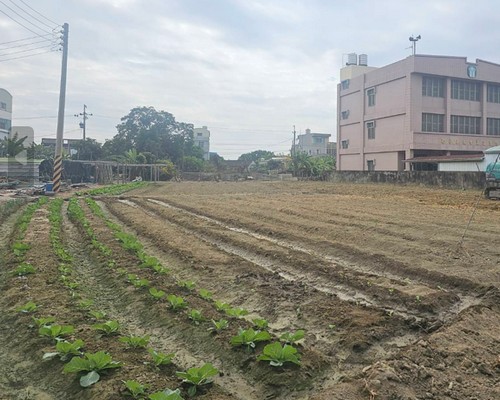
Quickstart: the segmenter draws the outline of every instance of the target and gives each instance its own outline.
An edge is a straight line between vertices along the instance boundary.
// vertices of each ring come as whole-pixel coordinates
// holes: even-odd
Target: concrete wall
[[[419,184],[425,186],[433,186],[457,189],[467,189],[482,190],[485,185],[485,174],[481,172],[450,172],[428,171],[400,171],[402,172],[392,171],[369,172],[361,171],[336,171],[330,176],[329,181],[334,182],[369,183],[383,183],[406,184]]]

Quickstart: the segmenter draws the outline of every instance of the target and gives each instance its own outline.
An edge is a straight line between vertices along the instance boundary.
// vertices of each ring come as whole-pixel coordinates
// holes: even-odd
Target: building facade
[[[297,135],[297,141],[298,143],[294,145],[295,149],[292,148],[292,154],[295,152],[302,152],[307,154],[311,156],[323,156],[328,155],[328,147],[329,139],[331,136],[330,134],[318,133],[313,133],[310,129],[306,129],[306,133],[301,135]]]
[[[471,63],[462,57],[415,55],[384,67],[376,68],[365,65],[348,65],[341,70],[341,81],[337,89],[337,170],[377,171],[397,171],[421,168],[429,170],[437,170],[437,163],[426,163],[418,162],[420,158],[431,157],[477,154],[488,148],[500,145],[500,65],[481,60]]]
[[[7,90],[0,88],[0,140],[8,136],[12,123],[12,96]]]
[[[194,131],[194,143],[203,150],[203,158],[208,161],[210,158],[210,132],[207,127],[208,126],[204,126],[201,128],[195,128]]]

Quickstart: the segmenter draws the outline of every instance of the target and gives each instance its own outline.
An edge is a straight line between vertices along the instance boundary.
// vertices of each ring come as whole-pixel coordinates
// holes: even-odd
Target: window
[[[422,95],[432,97],[444,97],[444,79],[440,78],[424,76],[422,82]]]
[[[422,113],[422,132],[444,132],[444,115],[442,114]]]
[[[366,123],[368,139],[375,139],[375,121],[371,121]]]
[[[370,171],[374,171],[375,169],[375,160],[367,160],[367,170]]]
[[[370,107],[375,105],[375,88],[371,88],[369,89],[368,89],[366,93],[367,93],[368,101],[368,106]]]
[[[0,109],[3,110],[7,110],[7,104],[4,102],[0,102]]]
[[[462,100],[479,101],[480,99],[480,86],[478,83],[465,81],[456,80],[452,80],[451,98],[456,99]]]
[[[11,127],[11,121],[9,120],[0,118],[0,129],[9,130]]]
[[[350,80],[348,79],[341,81],[341,89],[344,90],[348,89],[349,88]]]
[[[345,110],[347,111],[342,111],[341,113],[341,117],[343,120],[348,119],[349,115],[349,110]]]
[[[200,137],[203,135],[202,132],[197,132],[197,136]]]
[[[461,116],[451,115],[451,128],[450,133],[471,134],[481,134],[480,127],[480,117]]]
[[[488,85],[487,88],[487,101],[489,102],[496,103],[500,103],[500,86],[496,85]]]
[[[198,141],[198,146],[202,148],[204,148],[204,141]]]
[[[487,135],[489,135],[500,136],[500,119],[494,118],[487,118]]]
[[[348,149],[349,145],[349,140],[343,140],[342,139],[341,144],[342,149]]]
[[[313,137],[313,143],[316,144],[324,144],[325,138],[321,137]]]

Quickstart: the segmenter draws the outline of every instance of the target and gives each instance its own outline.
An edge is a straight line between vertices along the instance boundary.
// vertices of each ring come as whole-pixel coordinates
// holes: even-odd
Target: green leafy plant
[[[214,304],[215,304],[216,309],[221,312],[223,312],[231,308],[230,305],[230,304],[220,301],[216,300]]]
[[[137,381],[133,380],[128,380],[126,381],[122,381],[128,391],[128,394],[134,398],[135,399],[140,399],[144,397],[146,393],[147,385],[144,385]]]
[[[150,285],[150,281],[146,279],[138,279],[136,280],[131,282],[133,286],[134,286],[137,288],[144,288],[149,286]]]
[[[137,348],[146,348],[149,343],[150,337],[151,336],[136,336],[130,335],[132,336],[127,336],[119,338],[119,341],[126,344],[128,347],[136,349]]]
[[[73,357],[64,367],[63,372],[68,373],[88,372],[80,378],[80,385],[83,387],[87,387],[92,385],[99,381],[101,372],[107,370],[121,367],[121,362],[113,361],[111,356],[103,351],[100,351],[95,353],[85,353],[84,358],[80,357]]]
[[[74,332],[74,327],[70,325],[44,325],[39,328],[39,335],[44,337],[48,337],[56,340],[69,335]]]
[[[92,328],[106,335],[110,335],[117,334],[120,328],[120,325],[118,321],[114,320],[111,320],[104,323],[94,324]]]
[[[171,308],[175,311],[182,309],[186,307],[187,307],[187,303],[182,297],[174,295],[175,294],[171,294],[167,296],[167,299],[169,303]]]
[[[160,392],[156,392],[152,394],[147,398],[150,400],[183,400],[183,399],[180,394],[180,390],[178,389],[177,389],[173,391],[169,389],[165,389],[165,390]]]
[[[206,385],[212,383],[212,378],[218,374],[218,369],[214,368],[212,364],[206,362],[202,367],[198,368],[191,368],[184,372],[177,371],[176,375],[184,381],[182,382],[189,385],[188,391],[188,395],[192,397],[196,394],[197,390],[200,386]]]
[[[225,310],[225,311],[227,315],[233,317],[240,318],[244,316],[249,314],[248,310],[241,308],[229,308]]]
[[[179,281],[178,284],[180,287],[190,290],[188,291],[192,291],[195,287],[196,286],[195,282],[191,281]]]
[[[271,366],[279,367],[288,362],[300,365],[300,356],[297,351],[292,345],[285,344],[282,346],[279,342],[275,342],[265,346],[261,355],[257,357],[257,361],[270,361]]]
[[[210,301],[212,299],[213,295],[213,293],[212,292],[205,289],[200,289],[199,292],[200,297],[201,297],[205,300]]]
[[[169,271],[169,269],[162,266],[158,264],[158,265],[153,266],[152,268],[154,271],[155,272],[159,274],[167,274]]]
[[[160,300],[167,295],[166,294],[164,291],[156,289],[157,288],[150,288],[149,291],[150,295],[156,300]]]
[[[62,361],[66,361],[74,356],[78,356],[82,355],[81,349],[84,345],[83,341],[77,338],[73,343],[66,341],[58,341],[56,344],[56,352],[45,353],[43,356],[43,360],[49,360],[59,356]]]
[[[84,299],[80,301],[79,300],[78,304],[77,304],[79,308],[84,309],[88,309],[94,305],[94,301],[90,299]]]
[[[48,317],[34,318],[33,316],[33,320],[38,328],[39,328],[43,326],[49,325],[55,322],[55,317]]]
[[[35,302],[30,301],[28,302],[22,306],[17,308],[16,311],[24,313],[30,313],[34,312],[38,309],[39,305],[38,307]]]
[[[153,360],[154,366],[159,367],[163,365],[168,365],[172,363],[172,360],[175,356],[174,352],[169,354],[158,352],[151,348],[149,348],[148,351]]]
[[[280,341],[285,342],[283,343],[293,344],[297,343],[299,340],[303,339],[305,335],[305,331],[303,330],[298,330],[294,333],[289,332],[283,333],[280,337]]]
[[[142,262],[141,267],[145,268],[149,268],[153,269],[155,266],[160,265],[160,264],[159,260],[155,257],[146,255],[145,253],[141,253],[139,256]]]
[[[251,328],[246,330],[240,329],[237,335],[231,338],[231,344],[234,346],[241,346],[243,345],[248,347],[246,348],[255,348],[255,343],[258,342],[271,340],[271,335],[266,331],[255,331]]]
[[[12,246],[12,250],[14,255],[17,257],[23,257],[30,248],[31,247],[27,244],[22,242],[15,242]]]
[[[25,276],[30,274],[34,274],[36,271],[36,269],[30,263],[24,262],[25,263],[21,263],[13,272],[14,275],[21,276]]]
[[[255,327],[259,329],[264,329],[268,328],[268,321],[265,319],[253,319],[252,321]]]
[[[89,310],[89,315],[93,317],[96,320],[101,320],[105,318],[106,318],[107,314],[105,312],[101,311],[91,310],[90,312]]]
[[[122,243],[122,247],[127,250],[133,252],[137,252],[141,251],[143,247],[141,243],[133,236],[124,232],[116,232],[115,235],[118,240]]]
[[[189,311],[188,318],[192,320],[194,324],[199,325],[202,321],[203,323],[204,319],[200,310],[192,309]]]
[[[229,324],[227,320],[223,319],[218,320],[220,321],[211,320],[213,326],[207,329],[210,331],[216,332],[217,333],[228,328]]]

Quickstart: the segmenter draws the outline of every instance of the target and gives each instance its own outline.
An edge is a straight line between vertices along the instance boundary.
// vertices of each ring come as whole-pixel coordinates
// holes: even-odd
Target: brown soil
[[[0,399],[122,399],[122,379],[136,379],[151,385],[154,390],[181,385],[173,372],[211,361],[221,372],[212,386],[198,396],[204,399],[344,399],[466,399],[489,400],[500,398],[500,245],[500,202],[480,200],[463,241],[462,237],[480,193],[412,187],[295,182],[181,183],[148,186],[117,198],[100,198],[99,203],[112,221],[139,238],[147,254],[157,257],[171,272],[161,276],[141,267],[137,255],[123,250],[110,228],[81,201],[85,214],[98,239],[113,252],[108,256],[92,248],[81,227],[66,219],[62,235],[66,248],[73,256],[73,279],[80,284],[74,297],[59,281],[58,260],[51,249],[47,206],[36,213],[24,240],[33,246],[26,256],[39,271],[23,279],[11,277],[8,272],[17,266],[10,256],[1,272]],[[61,361],[40,362],[42,353],[51,349],[50,341],[38,337],[29,317],[14,311],[30,299],[43,305],[38,314],[54,315],[58,322],[78,327],[75,336],[86,341],[88,351],[105,350],[126,364],[89,389],[81,389],[75,376],[63,375]],[[240,327],[249,327],[253,318],[267,318],[271,334],[277,337],[284,332],[305,329],[307,338],[297,347],[302,356],[302,367],[275,368],[255,360],[255,354],[233,348],[228,342]],[[95,308],[120,321],[124,334],[151,335],[151,345],[160,351],[177,353],[173,365],[160,373],[144,363],[149,359],[146,351],[129,351],[114,337],[96,337],[88,312],[78,307],[79,299],[93,299]],[[187,311],[171,312],[165,301],[154,302],[146,289],[135,289],[127,282],[126,273],[133,273],[149,280],[151,286],[184,297],[190,308],[200,309],[207,320],[196,326],[187,317]],[[245,319],[230,319],[230,329],[217,336],[208,332],[209,320],[225,317],[196,293],[201,287],[214,293],[214,298],[251,312]],[[2,243],[7,243],[13,223],[13,216],[2,225]],[[197,288],[191,292],[178,286],[177,281],[194,280]],[[257,355],[264,346],[257,345]],[[115,268],[107,266],[113,259]]]

